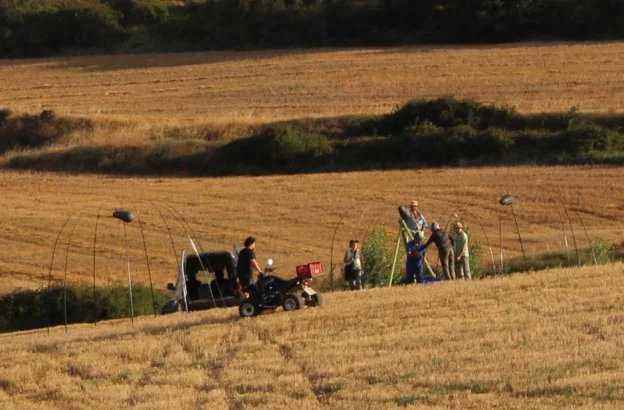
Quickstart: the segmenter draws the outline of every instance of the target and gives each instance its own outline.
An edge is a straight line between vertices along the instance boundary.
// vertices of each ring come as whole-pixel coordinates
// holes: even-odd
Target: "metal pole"
[[[388,287],[391,287],[393,282],[394,275],[400,247],[402,240],[402,233],[403,228],[400,228],[397,238],[397,240],[394,254],[391,272],[391,275],[388,283]]]
[[[78,217],[75,222],[70,232],[69,238],[68,240],[65,260],[64,275],[64,318],[65,332],[67,335],[68,331],[67,306],[67,294],[66,290],[67,284],[67,279],[68,257],[70,249],[73,233],[79,221],[80,217]]]
[[[344,221],[340,220],[336,224],[333,235],[331,248],[330,255],[330,291],[333,292],[334,290],[333,278],[334,270],[333,260],[334,244],[338,229],[343,223],[343,222]]]
[[[96,250],[97,238],[98,224],[100,216],[102,205],[100,205],[97,215],[96,220],[94,233],[93,252],[93,308],[94,322],[94,326],[97,326],[98,317],[96,295]]]
[[[200,265],[204,273],[206,272],[206,268],[205,268],[200,255],[191,237],[187,234],[188,238],[197,257]],[[210,284],[208,284],[208,288],[210,293],[213,304],[216,308],[216,303]],[[224,307],[226,307],[224,299],[223,299],[223,303]],[[208,279],[207,274],[205,274],[207,279]],[[223,298],[223,294],[222,297]]]
[[[562,232],[564,236],[564,242],[566,249],[566,256],[568,264],[570,263],[569,246],[568,240],[565,228],[565,221],[562,216],[560,211],[557,207],[557,212],[560,219],[561,224],[562,228]]]
[[[164,216],[158,207],[152,202],[150,202],[151,204],[156,210],[162,219],[167,231],[174,254],[174,256],[176,260],[176,264],[179,268],[180,264],[180,261],[177,255],[177,253],[170,229],[168,224]]]
[[[62,232],[64,228],[72,217],[70,214],[66,219],[62,225],[58,233],[54,243],[53,248],[52,257],[49,269],[48,282],[47,289],[48,293],[50,288],[51,283],[53,264],[57,247],[58,242]],[[48,309],[47,322],[47,327],[48,335],[50,332],[50,309]]]
[[[183,223],[183,227],[191,244],[194,249],[207,282],[213,303],[216,308],[216,304],[213,292],[209,282],[209,278],[205,268],[203,262],[195,245],[195,241],[202,254],[204,251],[199,240],[197,236],[182,214],[178,210],[173,207],[168,207],[171,209],[180,217]],[[214,271],[210,265],[210,261],[206,260],[208,267],[208,271],[212,271],[218,291],[221,296],[221,299],[223,307],[227,307],[221,287],[216,279],[216,275]]]
[[[579,267],[581,263],[580,260],[580,256],[575,235],[575,234],[569,213],[567,207],[564,206],[564,208],[568,221],[570,225],[574,245],[577,258],[577,264]]]
[[[596,257],[594,248],[592,245],[592,241],[591,241],[587,230],[583,220],[580,215],[578,211],[575,211],[577,218],[581,223],[581,225],[585,233],[586,237],[590,250],[591,251],[594,263],[597,267],[598,264],[597,257]]]
[[[525,263],[525,267],[529,265],[528,264],[524,248],[523,243],[520,232],[519,227],[514,209],[513,204],[511,204],[512,213],[515,223],[517,230],[518,235],[524,262]]]
[[[484,228],[478,217],[469,211],[463,211],[466,213],[475,219],[475,220],[481,229],[482,230],[487,242],[489,248],[489,252],[491,256],[491,260],[493,269],[493,274],[496,274],[496,269],[495,258],[493,254],[493,249],[488,237],[487,232]]]
[[[131,319],[132,327],[134,327],[134,310],[133,306],[132,285],[131,272],[130,265],[130,261],[128,245],[126,227],[125,222],[123,225],[125,245],[126,250],[127,264],[128,277],[129,297],[131,313]]]
[[[500,274],[503,275],[504,271],[504,261],[502,243],[502,208],[503,207],[499,208],[499,241],[500,261]]]
[[[151,294],[152,302],[154,317],[156,317],[157,313],[156,305],[155,301],[151,271],[149,260],[148,252],[144,232],[138,210],[137,208],[136,214],[140,229],[144,246],[145,257],[147,266],[150,285]]]

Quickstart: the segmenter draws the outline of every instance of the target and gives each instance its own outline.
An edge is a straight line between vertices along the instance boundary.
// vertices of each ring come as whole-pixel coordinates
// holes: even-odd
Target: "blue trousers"
[[[405,282],[409,284],[414,283],[415,280],[418,284],[422,282],[422,278],[423,264],[422,260],[420,260],[415,263],[411,263],[406,265],[406,277]]]

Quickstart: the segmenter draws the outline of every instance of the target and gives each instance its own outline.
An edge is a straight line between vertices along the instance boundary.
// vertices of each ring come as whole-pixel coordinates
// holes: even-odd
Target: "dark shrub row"
[[[392,45],[423,43],[489,43],[528,40],[553,40],[557,39],[580,40],[624,38],[624,2],[617,0],[542,0],[538,1],[510,0],[383,0],[375,1],[335,0],[207,0],[202,4],[173,8],[168,0],[0,0],[0,56],[27,56],[44,55],[72,49],[108,49],[121,46],[128,37],[138,33],[149,35],[148,45],[154,49],[170,49],[173,43],[177,49],[271,48],[296,47]]]
[[[65,324],[65,309],[67,312],[67,323],[93,322],[102,320],[131,317],[128,288],[114,287],[96,288],[95,299],[92,286],[74,285],[66,287],[56,286],[41,290],[21,290],[0,297],[0,332],[22,330],[61,325]],[[135,316],[153,314],[155,308],[157,313],[170,298],[166,292],[154,291],[155,307],[152,302],[152,294],[150,288],[136,283],[133,287],[133,303]]]
[[[446,99],[416,100],[385,116],[341,119],[302,120],[269,126],[251,136],[238,138],[228,143],[202,139],[179,139],[175,133],[169,138],[159,138],[150,145],[130,146],[75,146],[62,150],[38,150],[12,153],[4,158],[5,166],[11,168],[57,171],[163,175],[228,175],[338,171],[435,166],[514,164],[624,164],[624,117],[602,118],[598,121],[574,111],[562,114],[522,115],[510,109],[486,105],[473,101]],[[0,121],[0,141],[13,141],[12,145],[0,145],[6,147],[38,147],[62,137],[64,130],[68,132],[78,126],[92,126],[79,120],[67,125],[59,119],[50,126],[54,133],[42,133],[48,120],[28,116],[25,127],[22,121],[11,125],[10,118]]]
[[[10,109],[4,109],[0,111],[0,154],[12,149],[25,148],[36,148],[55,143],[61,139],[70,135],[74,132],[81,130],[93,130],[93,124],[90,120],[82,119],[76,119],[57,117],[53,111],[47,110],[36,116],[26,115],[16,117],[12,117]]]

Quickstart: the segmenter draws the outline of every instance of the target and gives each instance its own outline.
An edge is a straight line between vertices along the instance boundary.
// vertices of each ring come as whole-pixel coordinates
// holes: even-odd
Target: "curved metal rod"
[[[493,253],[492,246],[488,237],[487,232],[483,226],[483,225],[478,217],[471,212],[467,210],[465,210],[462,212],[468,215],[469,215],[473,218],[474,218],[478,225],[481,229],[486,239],[491,257],[492,264],[493,270],[493,274],[496,274],[496,268],[495,259]]]
[[[594,246],[592,246],[592,241],[591,241],[586,227],[583,218],[581,218],[580,213],[576,210],[575,211],[577,218],[581,223],[581,225],[585,233],[586,238],[591,251],[594,263],[597,267],[598,263],[597,258],[595,253]]]
[[[166,219],[159,208],[154,203],[150,201],[149,203],[154,207],[160,216],[167,230],[170,241],[176,261],[176,266],[180,267],[180,262],[177,253],[174,242],[172,236],[171,231]]]
[[[578,248],[575,234],[573,226],[567,207],[562,203],[561,203],[563,207],[570,226],[571,231],[573,239],[573,241],[577,258],[577,265],[581,265],[580,258],[579,250]]]
[[[335,240],[339,227],[344,224],[344,220],[349,213],[355,209],[356,205],[353,205],[340,216],[338,221],[335,226],[330,252],[330,289],[332,293],[334,291],[333,278],[334,260],[333,260]],[[361,221],[361,216],[360,219]]]
[[[124,238],[126,254],[127,263],[128,281],[129,296],[131,315],[131,320],[132,326],[134,329],[134,311],[133,300],[132,285],[132,281],[130,263],[129,248],[128,244],[127,235],[126,223],[125,222],[121,225],[123,226]]]
[[[333,280],[333,269],[334,267],[333,262],[334,244],[337,233],[339,226],[343,224],[343,220],[339,220],[336,224],[335,226],[330,253],[330,291],[332,292],[334,291]]]
[[[569,245],[567,235],[565,229],[565,221],[561,213],[559,208],[558,207],[556,208],[561,224],[561,226],[562,232],[564,236],[564,242],[566,249],[566,258],[568,263],[570,262],[569,247]]]
[[[47,291],[49,291],[51,284],[52,272],[55,255],[58,243],[63,230],[69,221],[74,215],[69,214],[71,215],[67,217],[59,230],[53,246],[52,258],[50,263],[49,272],[48,278]],[[47,327],[48,335],[50,332],[50,309],[48,309],[47,322]]]
[[[185,230],[198,259],[203,271],[207,281],[209,280],[207,273],[200,256],[195,246],[195,241],[198,245],[200,253],[205,253],[197,236],[190,225],[188,223],[185,217],[177,209],[172,206],[169,206],[170,209],[174,211],[183,222],[185,227]],[[220,294],[223,307],[227,307],[222,290],[217,280],[215,274],[215,283]],[[213,304],[216,306],[214,295],[211,288],[209,283],[208,283],[211,296],[213,300]],[[215,272],[210,265],[209,261],[207,259],[209,271]]]
[[[514,208],[512,203],[510,205],[517,230],[518,235],[524,262],[526,267],[528,264],[525,252],[521,235],[517,219]]]
[[[97,240],[98,224],[100,217],[101,210],[103,205],[100,205],[97,215],[95,225],[94,235],[93,250],[93,308],[94,322],[94,326],[97,326],[98,318],[97,306],[96,293],[96,250]]]
[[[67,294],[66,290],[67,286],[67,273],[69,252],[71,247],[72,239],[74,231],[80,219],[80,215],[76,220],[70,232],[68,240],[65,259],[64,276],[64,294],[63,298],[64,302],[64,320],[65,332],[67,335],[68,331],[67,307]]]
[[[153,288],[153,284],[150,265],[148,251],[142,223],[139,214],[138,207],[135,211],[139,225],[144,247],[144,250],[149,279],[150,287],[152,302],[154,316],[156,318],[157,312],[154,293]]]

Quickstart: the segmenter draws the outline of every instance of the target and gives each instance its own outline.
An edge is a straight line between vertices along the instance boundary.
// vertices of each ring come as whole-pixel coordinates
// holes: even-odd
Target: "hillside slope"
[[[501,279],[372,290],[326,295],[326,307],[289,313],[278,312],[251,319],[240,319],[235,309],[139,318],[132,329],[129,320],[70,327],[66,335],[62,328],[2,335],[0,346],[0,405],[7,407],[50,408],[117,408],[131,405],[141,408],[388,408],[408,406],[475,408],[579,407],[588,408],[618,408],[624,403],[624,343],[621,337],[624,326],[624,264],[591,268],[547,271]]]
[[[574,244],[584,249],[598,239],[620,243],[624,237],[624,192],[621,188],[624,168],[606,167],[500,167],[490,168],[318,174],[290,176],[221,178],[126,178],[7,172],[0,172],[0,246],[3,252],[0,262],[0,293],[7,293],[18,287],[37,288],[48,283],[50,272],[54,283],[62,283],[66,274],[69,281],[92,285],[93,279],[95,227],[98,223],[95,263],[97,286],[127,283],[124,231],[121,222],[109,216],[115,208],[129,208],[139,213],[142,222],[154,285],[161,290],[174,279],[181,250],[192,251],[187,236],[190,226],[205,250],[229,250],[251,233],[258,238],[257,255],[262,263],[270,257],[275,259],[279,274],[292,275],[297,264],[322,260],[328,273],[332,256],[337,278],[348,241],[354,237],[362,240],[371,227],[386,227],[392,247],[397,233],[397,205],[418,199],[429,222],[449,223],[454,214],[462,215],[472,234],[472,242],[481,242],[483,266],[491,267],[489,245],[498,260],[500,232],[505,260],[522,257],[516,226],[510,208],[501,210],[497,198],[509,192],[518,197],[514,207],[527,256],[550,252],[566,252],[565,240],[569,245],[569,258],[575,259]],[[149,284],[141,231],[137,221],[127,226],[133,281]],[[51,269],[53,246],[64,223]],[[504,228],[498,231],[501,215]]]

